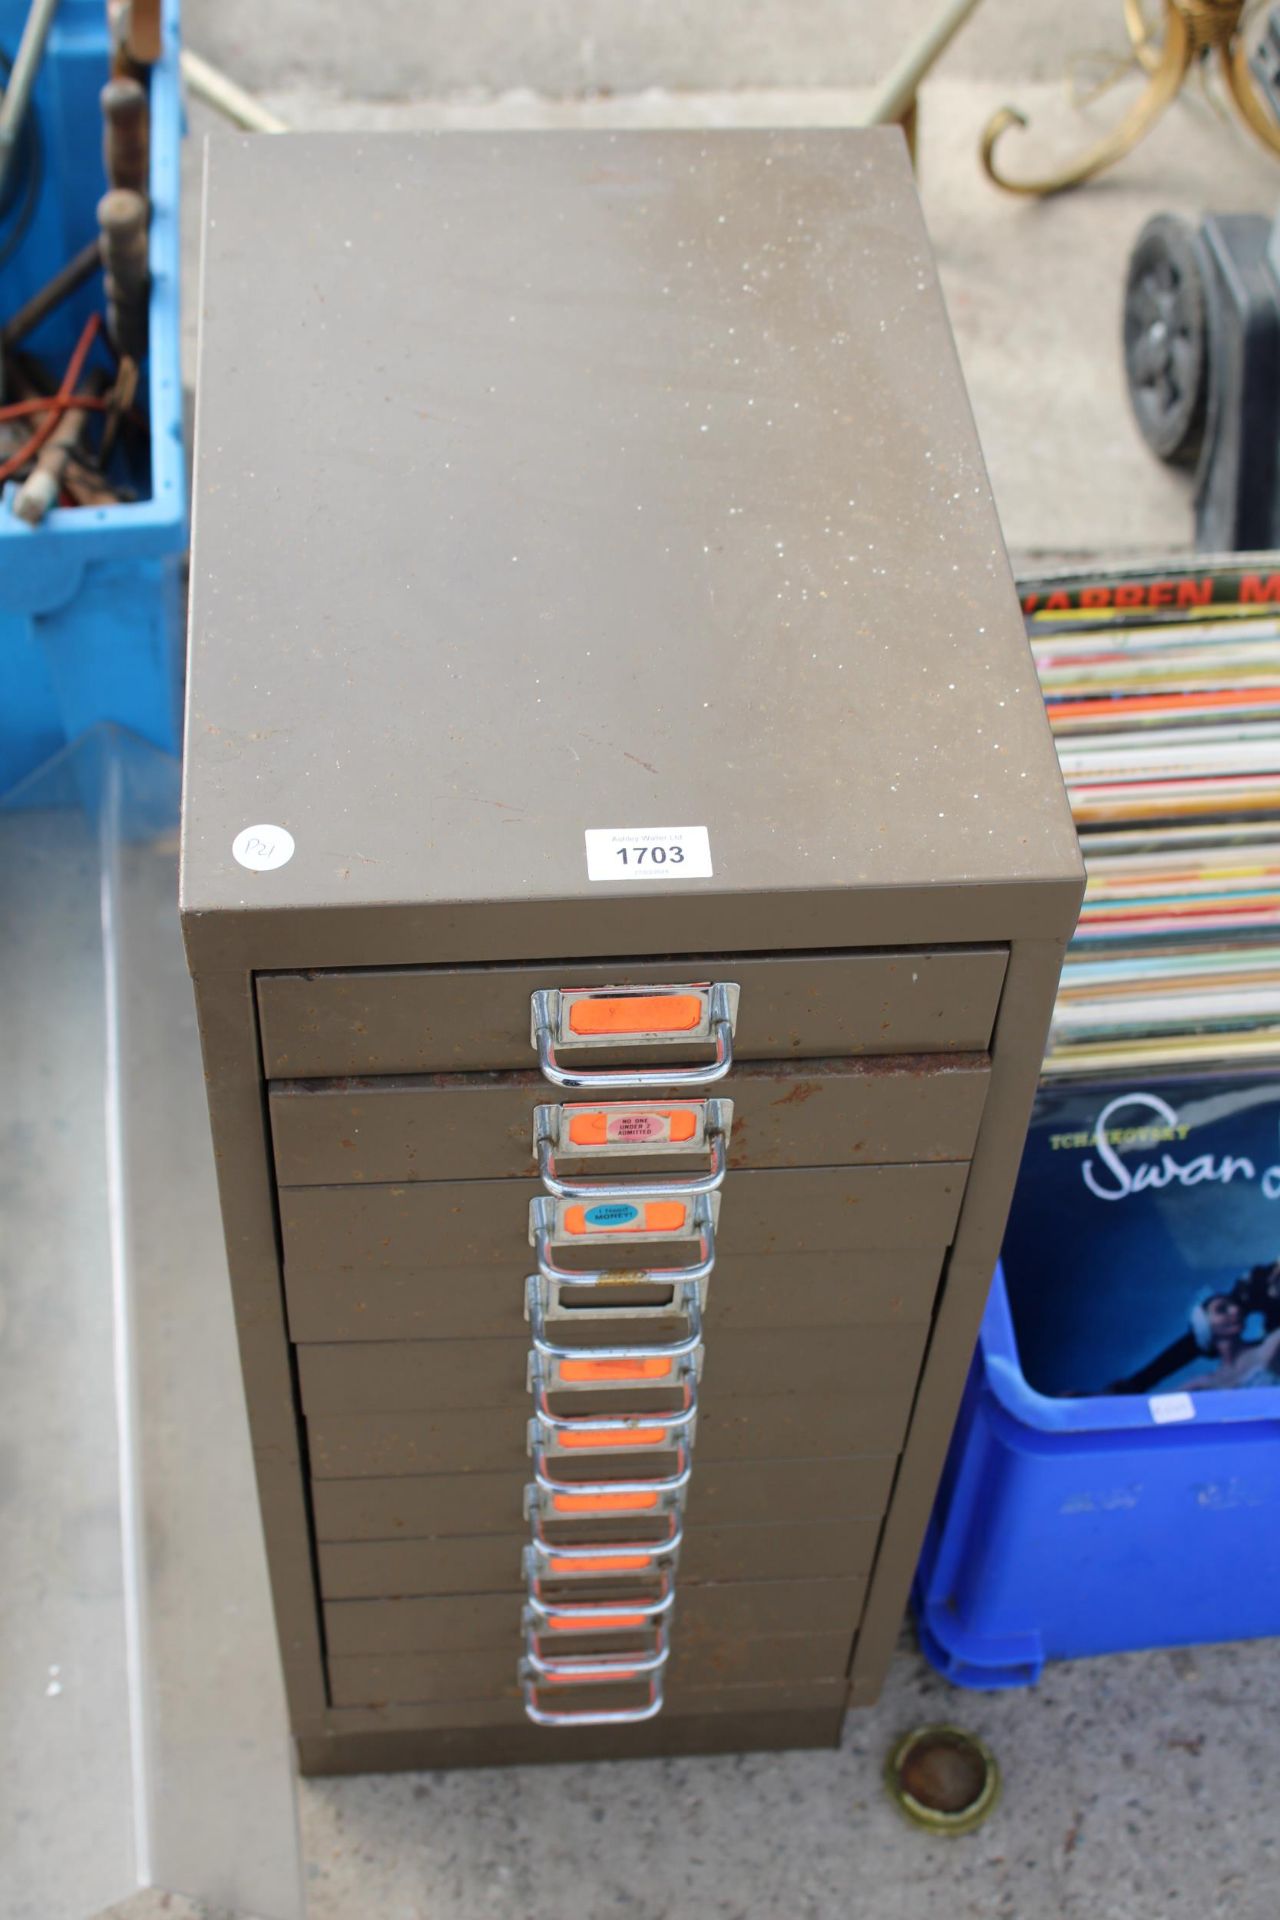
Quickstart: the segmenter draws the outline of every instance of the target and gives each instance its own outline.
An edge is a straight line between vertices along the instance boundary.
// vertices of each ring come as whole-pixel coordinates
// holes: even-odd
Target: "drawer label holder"
[[[593,1105],[538,1105],[534,1111],[534,1133],[539,1174],[547,1193],[555,1199],[593,1204],[687,1197],[718,1191],[724,1183],[733,1113],[732,1099],[712,1098],[671,1102],[604,1102]],[[631,1178],[624,1184],[603,1179],[569,1179],[559,1172],[556,1155],[585,1159],[669,1155],[703,1155],[710,1157],[705,1173]]]
[[[534,1252],[538,1272],[546,1279],[583,1287],[669,1284],[678,1279],[707,1279],[712,1271],[721,1195],[714,1192],[695,1196],[676,1195],[668,1200],[614,1201],[586,1204],[537,1195],[530,1203],[528,1237]],[[697,1244],[697,1260],[681,1267],[656,1267],[647,1262],[622,1268],[580,1271],[560,1265],[555,1258],[556,1246],[598,1248],[603,1242],[628,1245],[691,1241]]]
[[[696,1406],[691,1398],[687,1407],[677,1412],[613,1416],[561,1417],[539,1410],[528,1423],[528,1450],[531,1456],[580,1458],[584,1451],[602,1455],[671,1451],[683,1443],[691,1447],[696,1436]]]
[[[726,981],[665,986],[538,989],[531,995],[531,1040],[543,1077],[553,1086],[570,1089],[633,1091],[654,1088],[675,1089],[713,1084],[724,1078],[731,1069],[740,988]],[[586,1068],[567,1066],[558,1051],[651,1048],[692,1043],[713,1046],[713,1060],[695,1065]]]
[[[702,1317],[696,1287],[689,1286],[680,1303],[686,1331],[674,1339],[649,1344],[579,1345],[554,1339],[550,1333],[543,1303],[543,1283],[539,1276],[530,1276],[525,1294],[532,1339],[531,1367],[538,1362],[539,1374],[550,1392],[677,1385],[681,1362],[699,1368],[702,1355]]]
[[[544,1597],[546,1587],[579,1581],[598,1581],[602,1575],[619,1575],[639,1579],[674,1572],[682,1537],[679,1526],[669,1540],[636,1540],[594,1544],[549,1544],[543,1539],[534,1540],[524,1549],[523,1564],[529,1592]]]

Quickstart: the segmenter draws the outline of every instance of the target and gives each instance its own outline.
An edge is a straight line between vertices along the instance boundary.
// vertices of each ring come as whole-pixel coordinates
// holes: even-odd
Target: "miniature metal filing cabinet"
[[[314,1772],[828,1744],[882,1683],[991,1275],[1082,871],[908,166],[897,132],[246,138],[211,149],[206,200],[183,890],[248,1407],[290,1708],[302,1767]]]

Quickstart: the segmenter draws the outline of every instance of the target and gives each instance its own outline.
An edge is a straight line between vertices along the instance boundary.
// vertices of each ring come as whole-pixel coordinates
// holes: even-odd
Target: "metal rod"
[[[152,65],[160,59],[162,51],[162,24],[160,0],[130,0],[126,17],[125,42],[130,59],[144,65]]]
[[[130,77],[141,78],[142,70],[130,53],[128,43],[130,0],[107,0],[106,7],[111,48],[111,72],[114,77]]]
[[[105,467],[113,451],[123,418],[134,404],[139,381],[139,368],[136,360],[123,354],[120,359],[104,419],[98,457],[100,466]]]
[[[37,73],[58,0],[32,0],[0,108],[0,205],[4,204],[9,175]]]
[[[181,73],[189,91],[238,125],[250,131],[277,134],[289,131],[288,125],[264,107],[250,94],[218,69],[185,47],[181,54]]]
[[[913,44],[906,50],[880,84],[861,117],[862,125],[896,124],[912,106],[920,83],[979,4],[979,0],[945,0],[939,12]]]
[[[107,332],[112,345],[119,355],[140,360],[146,353],[148,310],[148,203],[141,194],[125,189],[113,189],[103,196],[97,207],[107,306]]]
[[[103,161],[109,187],[127,189],[146,195],[149,188],[149,118],[147,92],[138,80],[128,77],[117,77],[108,81],[101,91],[100,100],[103,117]]]
[[[63,482],[63,490],[70,495],[77,506],[103,506],[119,504],[125,496],[101,476],[94,467],[87,465],[78,449],[68,463]]]
[[[51,436],[39,453],[33,470],[20,487],[13,503],[13,512],[29,525],[38,525],[58,500],[68,465],[77,449],[90,417],[90,409],[69,407],[62,414]],[[103,389],[107,376],[96,368],[87,377],[80,393],[86,397],[96,397]]]
[[[30,333],[53,311],[91,278],[102,266],[98,241],[90,243],[65,264],[0,327],[0,347],[7,349],[17,344]]]

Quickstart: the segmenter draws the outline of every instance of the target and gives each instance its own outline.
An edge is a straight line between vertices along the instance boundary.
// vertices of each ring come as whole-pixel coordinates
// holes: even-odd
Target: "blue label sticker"
[[[627,1224],[639,1218],[639,1210],[636,1206],[626,1203],[601,1203],[586,1209],[585,1218],[587,1225],[595,1227],[614,1227]]]

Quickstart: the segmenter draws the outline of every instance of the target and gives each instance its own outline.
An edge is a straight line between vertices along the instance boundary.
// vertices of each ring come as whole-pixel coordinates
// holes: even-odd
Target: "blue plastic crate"
[[[1172,1395],[1051,1399],[1032,1390],[1022,1375],[1003,1276],[997,1271],[950,1453],[917,1572],[913,1598],[921,1645],[943,1676],[967,1688],[994,1690],[1034,1683],[1047,1660],[1280,1634],[1280,1388],[1265,1387]]]
[[[179,746],[183,625],[181,567],[188,536],[179,325],[179,206],[181,125],[179,0],[165,0],[163,54],[150,76],[151,149],[150,308],[149,355],[141,374],[150,421],[149,498],[105,508],[56,508],[34,529],[12,514],[10,489],[0,507],[0,794],[93,723],[110,719],[170,752]],[[0,269],[0,314],[12,311],[96,234],[95,208],[104,188],[98,94],[109,73],[105,0],[60,0],[33,96],[32,111],[43,158],[33,218],[18,251]],[[47,320],[27,344],[61,369],[90,311],[101,304],[101,282],[96,279]],[[13,56],[27,11],[26,0],[0,0],[0,47]],[[0,247],[13,226],[13,210],[0,219]]]

